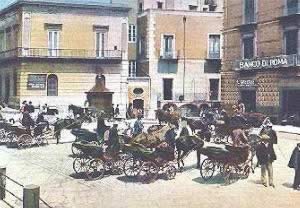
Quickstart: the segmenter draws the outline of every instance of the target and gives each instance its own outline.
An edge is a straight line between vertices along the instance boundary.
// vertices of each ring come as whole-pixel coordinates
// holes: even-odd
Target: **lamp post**
[[[186,19],[187,19],[185,15],[183,18],[184,35],[183,33],[184,36],[183,39],[184,44],[183,42],[183,52],[184,58],[183,62],[184,60],[183,67],[183,100],[185,100],[185,78],[186,62]]]

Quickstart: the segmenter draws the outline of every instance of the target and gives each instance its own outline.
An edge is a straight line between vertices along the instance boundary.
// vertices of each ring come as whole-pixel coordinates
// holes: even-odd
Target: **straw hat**
[[[268,135],[264,134],[260,136],[260,139],[265,141],[270,140],[270,137]]]

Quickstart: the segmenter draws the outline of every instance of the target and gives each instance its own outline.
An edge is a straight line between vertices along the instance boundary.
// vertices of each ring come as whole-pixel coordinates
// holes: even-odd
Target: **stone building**
[[[224,7],[224,51],[222,71],[222,99],[227,108],[236,103],[240,98],[246,105],[246,111],[259,111],[277,117],[287,114],[300,112],[300,80],[299,76],[300,62],[300,37],[299,28],[300,22],[299,15],[300,11],[299,0],[246,0],[242,1],[238,0],[226,0]]]
[[[56,105],[60,107],[64,107],[71,103],[82,106],[86,98],[85,92],[89,91],[95,84],[95,79],[97,75],[105,76],[106,86],[113,93],[113,104],[120,104],[120,111],[125,112],[127,101],[128,51],[128,13],[129,9],[128,4],[111,1],[90,1],[78,0],[74,1],[68,0],[22,0],[11,4],[0,11],[0,96],[11,106],[18,107],[23,100],[30,100],[36,105],[41,104]]]
[[[168,103],[175,103],[177,106],[193,102],[216,101],[220,101],[220,89],[221,47],[222,41],[221,34],[223,13],[222,12],[222,1],[183,1],[177,0],[153,1],[145,0],[139,2],[138,29],[137,74],[138,77],[147,75],[149,87],[149,100],[143,104],[148,107],[149,117],[153,117],[154,110]]]

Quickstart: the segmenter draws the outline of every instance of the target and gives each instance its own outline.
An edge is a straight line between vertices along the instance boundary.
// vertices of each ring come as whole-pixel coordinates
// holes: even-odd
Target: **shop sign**
[[[44,90],[46,87],[46,74],[29,74],[28,76],[28,80],[27,87],[29,90]]]
[[[295,63],[294,56],[279,56],[275,57],[271,57],[258,59],[246,60],[239,61],[236,70],[246,70],[265,69],[269,69],[282,67],[286,67],[293,66]]]
[[[236,81],[238,87],[243,88],[253,88],[257,86],[256,81],[251,79],[241,79]]]

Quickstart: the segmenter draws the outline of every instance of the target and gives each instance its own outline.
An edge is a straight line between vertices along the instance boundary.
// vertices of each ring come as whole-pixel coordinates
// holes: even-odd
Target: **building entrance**
[[[282,95],[282,106],[281,110],[283,114],[296,114],[300,113],[300,89],[296,90],[283,90]]]
[[[246,108],[246,112],[255,112],[256,110],[256,90],[242,90],[241,93],[241,99],[243,103],[244,103]]]

